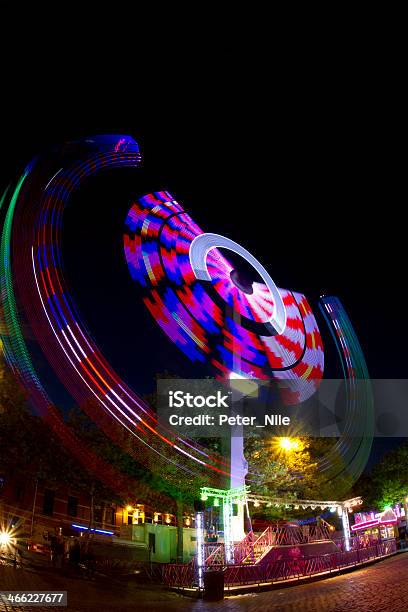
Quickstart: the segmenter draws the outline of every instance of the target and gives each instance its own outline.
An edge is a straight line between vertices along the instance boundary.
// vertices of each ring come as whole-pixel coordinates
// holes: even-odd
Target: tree
[[[95,498],[109,500],[118,501],[118,497],[75,461],[65,449],[47,424],[39,417],[34,415],[30,412],[25,391],[5,365],[1,363],[0,368],[1,384],[0,389],[0,470],[13,475],[29,476],[38,481],[46,481],[49,485],[59,486],[63,485],[75,490],[88,491],[93,487]]]
[[[375,509],[382,511],[387,506],[392,506],[398,503],[403,503],[408,494],[408,472],[406,468],[408,461],[408,441],[406,440],[399,446],[385,455],[373,468],[370,473],[362,475],[354,487],[355,493],[363,496],[364,507]]]
[[[313,480],[316,470],[316,463],[312,459],[309,452],[309,442],[304,438],[291,438],[271,437],[263,438],[257,434],[251,434],[245,441],[245,454],[248,461],[251,474],[251,488],[259,493],[277,497],[295,498],[304,496],[309,483]],[[284,442],[288,442],[286,448]]]
[[[134,439],[131,434],[118,427],[117,432],[113,437],[117,442],[107,436],[87,415],[93,413],[92,406],[83,406],[85,412],[76,406],[72,407],[69,415],[68,422],[80,437],[91,448],[99,455],[103,455],[106,460],[113,464],[122,472],[132,477],[140,484],[145,484],[145,502],[148,503],[147,494],[147,488],[154,493],[155,498],[162,496],[162,504],[167,503],[169,511],[175,510],[177,518],[177,556],[180,561],[183,557],[183,512],[187,509],[192,509],[194,501],[199,495],[200,487],[208,484],[198,475],[181,471],[180,467],[171,463],[161,464],[160,470],[151,469],[137,460],[137,454],[131,452],[134,445]],[[110,424],[110,431],[116,428],[115,424]]]
[[[306,490],[306,496],[311,499],[329,500],[340,501],[352,496],[352,487],[354,483],[354,477],[347,468],[339,452],[334,448],[338,438],[329,437],[331,438],[309,438],[309,449],[311,460],[316,463],[316,468],[311,476],[308,480]],[[319,462],[328,457],[330,457],[324,470],[319,468]]]

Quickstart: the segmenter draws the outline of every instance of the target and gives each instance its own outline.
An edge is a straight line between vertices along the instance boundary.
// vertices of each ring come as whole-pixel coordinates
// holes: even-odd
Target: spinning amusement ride
[[[65,445],[89,468],[115,490],[127,478],[85,445],[66,424],[35,368],[31,344],[23,331],[28,328],[54,372],[73,398],[102,430],[118,444],[122,441],[115,433],[120,426],[133,438],[132,452],[138,461],[159,472],[169,463],[182,474],[200,477],[208,485],[203,492],[220,498],[224,506],[225,539],[232,544],[244,523],[239,516],[240,527],[233,526],[232,504],[239,500],[244,508],[250,494],[246,485],[247,468],[243,452],[243,434],[232,436],[230,458],[222,457],[197,442],[160,423],[153,408],[118,375],[98,347],[83,321],[65,280],[62,241],[64,214],[71,197],[89,177],[107,169],[140,166],[141,157],[137,143],[130,136],[106,136],[102,135],[69,143],[35,159],[28,165],[16,183],[8,188],[0,201],[4,220],[1,244],[1,299],[4,318],[1,337],[6,360],[29,392],[32,403]],[[229,238],[203,231],[169,192],[161,191],[143,196],[132,203],[125,222],[124,251],[129,271],[138,288],[134,297],[141,295],[145,306],[166,335],[192,362],[205,365],[216,379],[277,380],[285,405],[301,404],[315,393],[324,375],[324,350],[321,334],[311,305],[304,294],[277,287],[268,272],[252,254]],[[369,388],[356,383],[368,379],[366,364],[355,333],[340,300],[335,297],[323,296],[318,306],[334,338],[342,364],[347,387],[347,402],[343,431],[329,452],[319,462],[319,468],[331,480],[344,472],[358,478],[366,463],[372,440],[372,408]],[[243,259],[256,271],[258,282],[252,282],[229,260],[227,251]],[[367,423],[365,436],[360,435],[356,420]],[[228,480],[229,488],[219,486]]]

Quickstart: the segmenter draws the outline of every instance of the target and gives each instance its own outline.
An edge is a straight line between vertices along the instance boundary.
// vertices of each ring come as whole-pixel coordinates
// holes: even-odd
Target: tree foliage
[[[0,471],[17,477],[34,478],[45,482],[50,486],[66,486],[72,490],[88,492],[92,490],[96,501],[119,501],[116,495],[99,481],[73,458],[65,449],[44,421],[30,411],[25,392],[4,364],[0,364]]]
[[[377,509],[381,511],[387,506],[397,503],[403,503],[404,499],[408,496],[408,473],[407,469],[408,461],[408,441],[406,440],[399,446],[385,455],[373,468],[369,474],[364,474],[355,485],[354,489],[356,494],[362,495],[365,508]]]

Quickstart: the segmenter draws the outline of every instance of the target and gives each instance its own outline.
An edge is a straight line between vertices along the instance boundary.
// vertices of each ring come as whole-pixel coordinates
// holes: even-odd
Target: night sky
[[[407,373],[404,274],[406,232],[401,215],[402,158],[399,152],[398,86],[382,62],[363,66],[346,55],[277,57],[217,35],[210,39],[186,37],[178,47],[156,46],[152,54],[146,49],[132,46],[128,36],[119,50],[101,45],[96,54],[90,41],[83,37],[83,52],[64,49],[55,32],[51,40],[33,36],[25,67],[7,64],[3,81],[6,85],[3,115],[1,188],[15,178],[29,158],[53,143],[95,133],[125,133],[139,141],[144,161],[141,169],[110,172],[90,182],[74,197],[67,213],[64,240],[69,283],[92,334],[120,373],[142,389],[155,369],[188,368],[182,355],[164,341],[159,352],[154,341],[163,342],[161,332],[138,305],[136,285],[129,278],[122,248],[123,223],[132,198],[166,188],[180,201],[203,230],[223,234],[242,244],[260,260],[279,286],[304,292],[313,302],[322,292],[339,295],[355,327],[373,378],[405,378]]]

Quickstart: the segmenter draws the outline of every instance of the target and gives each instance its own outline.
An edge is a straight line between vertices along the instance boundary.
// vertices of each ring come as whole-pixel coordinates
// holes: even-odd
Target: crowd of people
[[[94,569],[94,555],[89,544],[81,547],[79,542],[76,538],[64,539],[54,534],[50,539],[50,558],[52,567],[60,569],[67,565],[73,568],[86,570],[90,573],[93,573]]]

